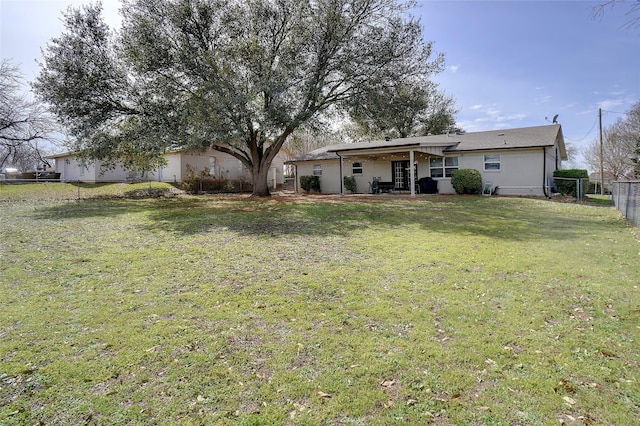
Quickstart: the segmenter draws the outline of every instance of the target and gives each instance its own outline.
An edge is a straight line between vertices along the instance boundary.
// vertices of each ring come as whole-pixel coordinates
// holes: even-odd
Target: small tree
[[[451,183],[457,194],[479,194],[482,189],[482,177],[479,171],[474,169],[459,169],[452,172],[451,179]]]

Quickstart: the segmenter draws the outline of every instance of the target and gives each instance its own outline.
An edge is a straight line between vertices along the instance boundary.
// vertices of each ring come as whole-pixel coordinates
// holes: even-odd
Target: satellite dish
[[[554,116],[552,120],[552,124],[557,124],[558,114],[554,115]]]

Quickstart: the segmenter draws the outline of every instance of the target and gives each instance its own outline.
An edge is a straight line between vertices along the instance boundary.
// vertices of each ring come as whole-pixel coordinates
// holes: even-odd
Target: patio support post
[[[344,180],[343,175],[343,158],[340,154],[336,152],[340,160],[339,164],[340,184],[340,194],[343,195],[344,195],[344,191],[343,180]]]
[[[414,174],[415,169],[414,164],[414,150],[410,150],[409,152],[410,162],[409,168],[410,172],[410,194],[411,196],[415,196],[415,172]]]

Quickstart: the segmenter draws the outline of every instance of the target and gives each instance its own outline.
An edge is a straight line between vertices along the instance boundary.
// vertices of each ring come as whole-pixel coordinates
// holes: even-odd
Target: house
[[[197,174],[207,169],[210,176],[219,179],[234,181],[252,182],[250,172],[240,161],[231,155],[208,148],[204,150],[188,149],[177,149],[169,151],[165,155],[166,165],[153,171],[145,172],[144,176],[132,171],[125,170],[119,165],[112,169],[104,167],[102,162],[98,161],[88,164],[83,163],[74,153],[63,153],[46,157],[55,160],[55,171],[60,174],[60,181],[80,181],[89,183],[104,182],[118,182],[138,180],[147,180],[165,182],[182,182],[186,180],[191,170]],[[281,156],[276,156],[271,166],[269,176],[269,186],[275,187],[284,183],[283,166],[284,162]]]
[[[451,184],[451,173],[458,169],[475,169],[480,171],[485,186],[492,192],[504,195],[544,196],[548,194],[553,181],[553,173],[567,157],[561,126],[556,124],[542,126],[475,132],[459,132],[447,134],[334,145],[324,147],[289,161],[296,169],[296,190],[300,190],[299,177],[307,175],[320,176],[321,193],[344,193],[343,177],[354,176],[358,193],[386,191],[408,193],[412,195],[436,187],[440,194],[455,194],[454,188]]]

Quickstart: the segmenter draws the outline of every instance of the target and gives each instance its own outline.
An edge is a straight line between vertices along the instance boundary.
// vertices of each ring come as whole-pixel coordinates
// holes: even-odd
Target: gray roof
[[[395,139],[331,145],[326,146],[294,159],[289,162],[326,160],[337,159],[340,152],[363,150],[369,150],[397,148],[401,151],[405,151],[412,147],[441,147],[443,153],[453,153],[457,152],[508,149],[520,149],[538,147],[559,145],[561,152],[561,157],[566,157],[562,132],[559,124],[541,126],[474,132],[456,133]]]

